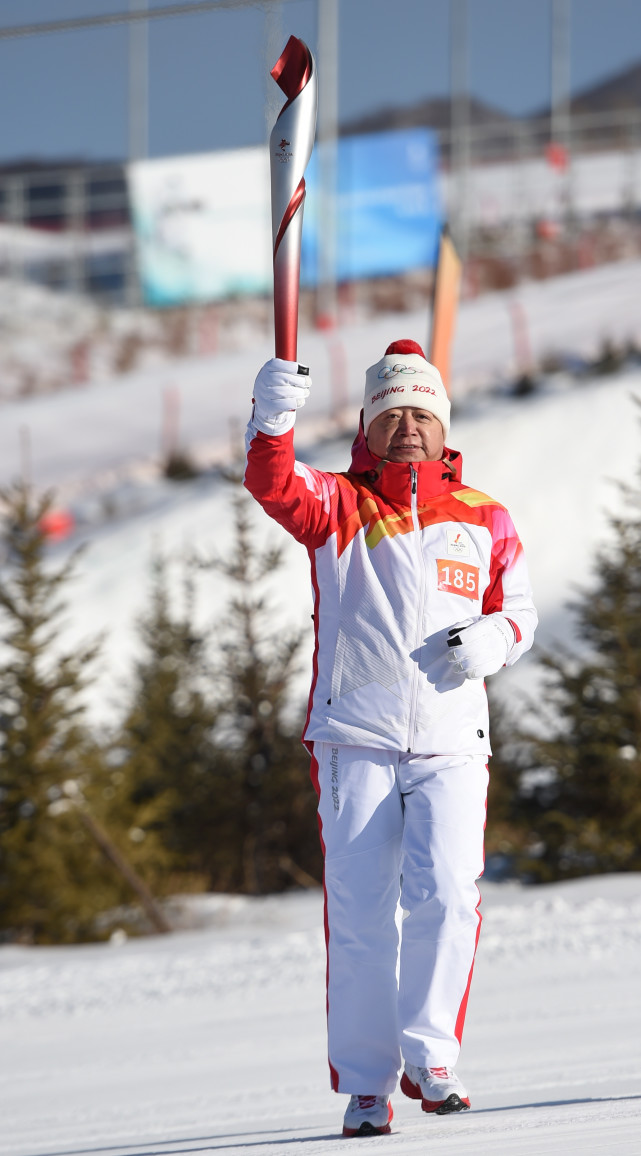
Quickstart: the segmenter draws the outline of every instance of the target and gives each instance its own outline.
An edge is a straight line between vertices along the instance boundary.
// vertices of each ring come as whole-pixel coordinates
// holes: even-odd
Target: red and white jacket
[[[447,632],[455,622],[501,612],[514,627],[514,640],[505,665],[512,665],[532,644],[536,618],[522,547],[507,510],[500,503],[460,482],[461,455],[446,448],[443,460],[411,464],[384,462],[370,454],[361,427],[352,450],[352,469],[344,473],[325,473],[294,461],[293,431],[277,436],[264,435],[249,421],[245,485],[269,515],[306,546],[311,560],[316,640],[309,708],[303,739],[432,754],[490,754],[487,701],[483,680],[471,680],[453,671],[447,659]]]

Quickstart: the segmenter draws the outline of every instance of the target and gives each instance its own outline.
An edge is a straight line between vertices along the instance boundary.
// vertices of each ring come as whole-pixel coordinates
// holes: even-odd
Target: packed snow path
[[[37,486],[54,486],[77,520],[77,534],[58,548],[63,554],[83,540],[91,546],[81,560],[68,630],[78,640],[106,628],[102,677],[89,698],[95,719],[111,721],[121,710],[135,650],[134,621],[148,607],[149,565],[153,551],[210,554],[228,549],[231,536],[229,489],[210,473],[181,486],[160,479],[158,465],[164,389],[178,387],[182,398],[179,442],[204,463],[229,454],[230,420],[239,438],[249,413],[252,382],[259,366],[272,350],[265,340],[241,354],[179,362],[143,374],[0,407],[0,487],[25,471]],[[462,306],[454,350],[455,401],[450,442],[463,453],[464,480],[507,504],[524,544],[540,620],[538,646],[576,645],[573,620],[565,605],[591,579],[592,555],[607,533],[605,510],[620,510],[623,503],[612,479],[634,481],[640,458],[639,411],[632,398],[641,396],[641,370],[629,368],[612,377],[578,380],[559,374],[529,398],[509,398],[474,389],[475,384],[508,381],[517,369],[510,320],[511,292],[490,294]],[[520,287],[517,294],[528,316],[533,356],[552,350],[594,355],[604,336],[641,341],[639,302],[641,261],[629,261]],[[319,436],[338,432],[328,417],[338,402],[330,387],[333,342],[343,345],[345,428],[356,430],[365,367],[379,357],[389,340],[403,336],[423,339],[428,322],[424,314],[386,316],[327,335],[302,334],[301,352],[312,364],[314,384],[309,405],[297,415],[298,456],[319,468],[342,469],[348,467],[350,437],[319,444]],[[254,523],[260,536],[284,546],[285,570],[277,576],[273,605],[291,626],[309,625],[312,607],[307,556],[254,505]],[[199,605],[204,620],[220,619],[229,591],[206,577]],[[535,667],[529,658],[509,671],[512,686],[528,685]],[[307,667],[295,687],[296,700],[304,700],[310,680]]]
[[[559,377],[530,397],[519,399],[479,399],[453,418],[451,444],[463,453],[463,479],[507,505],[523,541],[540,621],[535,645],[545,648],[577,644],[574,618],[565,607],[578,589],[592,583],[593,553],[608,537],[606,511],[621,511],[622,500],[613,478],[634,483],[641,455],[637,398],[641,396],[641,372],[637,368],[612,377],[575,382]],[[211,474],[179,485],[159,480],[112,491],[117,517],[92,519],[95,500],[90,495],[78,503],[78,534],[54,549],[62,555],[82,540],[90,546],[80,561],[77,581],[73,585],[73,614],[68,627],[75,640],[84,640],[105,629],[103,673],[90,699],[93,717],[110,721],[120,712],[138,642],[134,629],[137,617],[148,608],[151,558],[155,550],[179,556],[192,551],[205,558],[231,550],[233,538],[229,485]],[[310,633],[303,652],[305,663],[293,689],[297,702],[306,699],[311,672],[312,638],[310,616],[313,607],[307,553],[252,502],[252,521],[258,541],[284,547],[284,568],[275,575],[269,585],[275,616],[287,626],[306,627]],[[230,592],[221,576],[208,570],[199,581],[198,611],[202,622],[222,622]],[[350,438],[301,447],[299,457],[322,469],[346,469],[350,458]],[[537,664],[529,656],[499,677],[514,687],[528,686]]]
[[[37,486],[53,486],[71,496],[96,484],[102,489],[160,459],[168,390],[179,408],[179,440],[202,460],[229,455],[230,428],[247,421],[253,381],[261,364],[273,355],[273,342],[257,335],[256,345],[242,352],[163,363],[151,369],[43,396],[14,401],[0,406],[0,485],[4,486],[18,474],[28,472]],[[461,305],[453,349],[453,397],[455,405],[493,384],[512,380],[526,368],[522,361],[529,354],[536,364],[546,353],[591,358],[598,354],[606,337],[618,344],[631,340],[641,345],[641,315],[638,307],[641,261],[630,260],[539,282],[525,283],[513,290],[486,294]],[[362,400],[365,367],[377,361],[391,340],[406,337],[425,342],[428,329],[427,309],[405,315],[389,314],[354,323],[328,334],[302,331],[299,340],[299,356],[310,364],[314,381],[311,397],[296,421],[302,438],[308,443],[343,411],[350,425],[355,424]],[[512,319],[516,301],[525,327],[517,343]],[[37,350],[39,332],[34,325],[32,343]]]
[[[603,877],[525,890],[514,884],[483,884],[485,919],[459,1071],[471,1091],[473,1111],[450,1118],[428,1117],[397,1091],[393,1135],[360,1141],[341,1139],[341,1124],[346,1098],[328,1091],[324,1012],[324,952],[320,892],[254,900],[213,896],[192,901],[206,928],[112,945],[51,948],[0,948],[0,1010],[3,1022],[0,1058],[1,1156],[172,1156],[220,1151],[230,1156],[259,1150],[277,1156],[317,1156],[365,1150],[404,1156],[418,1152],[438,1156],[637,1156],[641,1131],[641,1002],[637,996],[641,952],[641,875]]]

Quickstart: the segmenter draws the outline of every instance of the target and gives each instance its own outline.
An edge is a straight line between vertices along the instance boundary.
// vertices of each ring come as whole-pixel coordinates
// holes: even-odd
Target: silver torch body
[[[274,287],[275,356],[291,361],[297,361],[297,346],[301,248],[305,185],[304,173],[312,153],[315,134],[317,106],[317,84],[316,67],[312,53],[303,41],[292,35],[271,74],[287,98],[270,135],[270,161]]]

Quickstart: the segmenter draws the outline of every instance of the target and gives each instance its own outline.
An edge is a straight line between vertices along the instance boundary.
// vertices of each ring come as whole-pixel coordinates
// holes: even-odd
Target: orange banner
[[[451,348],[458,305],[462,268],[462,264],[448,231],[444,227],[440,238],[438,262],[435,277],[432,313],[432,319],[428,358],[430,362],[438,368],[449,396],[450,393],[450,374]]]

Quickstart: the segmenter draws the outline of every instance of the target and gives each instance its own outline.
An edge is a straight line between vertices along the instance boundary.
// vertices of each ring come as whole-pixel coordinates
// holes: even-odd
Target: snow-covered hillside
[[[259,900],[213,897],[196,900],[180,914],[186,929],[170,937],[70,948],[0,947],[0,1156],[175,1156],[179,1153],[268,1151],[280,1156],[352,1151],[355,1142],[339,1138],[344,1101],[328,1092],[324,1030],[324,958],[320,893]],[[632,1156],[640,1150],[641,1096],[639,969],[641,962],[641,876],[609,877],[529,890],[510,884],[483,884],[485,919],[460,1071],[471,1088],[474,1111],[454,1118],[430,1119],[397,1094],[394,1134],[362,1142],[368,1150],[479,1156]],[[271,352],[264,342],[245,354],[180,364],[172,381],[154,373],[0,408],[0,479],[4,484],[22,468],[41,486],[55,484],[77,518],[77,534],[51,551],[58,559],[81,540],[88,543],[74,588],[68,631],[75,638],[107,630],[101,684],[90,705],[96,719],[112,713],[135,648],[133,621],[146,604],[145,577],[152,549],[224,551],[231,535],[227,489],[213,470],[181,486],[159,480],[158,461],[163,389],[179,383],[182,399],[182,441],[202,461],[227,454],[231,421],[244,424],[255,370]],[[541,618],[540,639],[549,646],[571,637],[571,619],[563,607],[576,585],[587,582],[593,549],[605,534],[604,508],[623,508],[613,480],[633,477],[641,454],[636,396],[641,396],[641,370],[630,369],[605,379],[550,378],[532,395],[519,399],[479,387],[508,380],[515,370],[508,296],[497,294],[464,307],[455,351],[456,408],[450,441],[464,453],[466,480],[506,502],[524,539]],[[641,264],[628,264],[523,290],[534,354],[555,348],[588,355],[607,332],[618,339],[639,336]],[[386,317],[327,337],[306,335],[300,354],[314,367],[313,402],[301,415],[300,438],[304,458],[326,468],[344,468],[350,444],[331,421],[331,360],[344,356],[343,416],[355,422],[364,370],[394,337],[425,338],[425,317]],[[285,539],[286,566],[272,587],[279,615],[299,623],[309,620],[310,598],[305,551]],[[221,617],[226,591],[209,573],[201,586],[201,614]],[[256,509],[256,535],[280,541],[284,536]],[[513,673],[526,679],[536,664],[525,659]],[[309,676],[305,670],[297,689],[302,696]]]
[[[56,486],[69,499],[90,488],[103,492],[122,480],[156,468],[161,449],[169,390],[179,409],[179,437],[201,461],[226,455],[234,423],[245,423],[256,369],[273,353],[272,343],[260,335],[242,352],[178,360],[83,387],[6,403],[0,407],[0,485],[27,468],[37,485]],[[594,358],[606,337],[617,343],[634,340],[641,347],[641,261],[628,261],[521,286],[516,290],[492,293],[462,303],[453,350],[453,399],[458,406],[488,387],[510,381],[524,369],[527,356],[536,364],[547,354]],[[336,416],[351,423],[360,409],[365,368],[379,358],[390,341],[407,336],[426,343],[429,318],[424,311],[404,315],[387,314],[328,333],[304,331],[299,338],[299,357],[312,367],[313,394],[299,419],[299,433],[308,444],[335,427]],[[62,331],[70,327],[62,307],[38,324]],[[30,341],[38,357],[39,326],[35,321]],[[0,307],[0,324],[8,325]]]
[[[77,532],[57,553],[83,540],[89,544],[74,591],[69,631],[75,638],[107,630],[102,679],[91,703],[97,717],[112,716],[134,652],[133,620],[146,605],[146,577],[152,550],[182,552],[194,548],[206,554],[227,548],[231,534],[228,489],[211,470],[191,483],[173,484],[159,478],[165,389],[178,389],[181,400],[179,440],[201,464],[228,458],[231,437],[238,439],[246,422],[255,372],[272,350],[261,338],[249,352],[180,362],[169,377],[159,370],[0,407],[0,485],[25,470],[38,486],[53,486],[77,519]],[[450,442],[464,453],[464,479],[509,506],[526,547],[541,623],[538,638],[544,645],[571,638],[572,622],[564,607],[578,585],[588,581],[593,550],[605,532],[604,511],[621,503],[612,479],[632,479],[641,456],[638,415],[632,397],[641,395],[641,370],[629,369],[608,378],[580,379],[557,375],[528,398],[512,398],[487,387],[510,381],[518,369],[510,320],[513,296],[504,292],[463,304],[454,351],[454,413]],[[325,335],[302,334],[299,355],[311,364],[314,382],[311,400],[298,417],[299,456],[321,467],[341,469],[348,465],[351,436],[338,436],[335,412],[348,432],[356,426],[365,367],[378,358],[390,340],[403,336],[424,340],[427,321],[423,314],[391,315]],[[623,263],[519,289],[534,358],[552,350],[590,357],[608,333],[614,340],[641,339],[641,262]],[[286,566],[273,586],[277,611],[300,624],[308,623],[311,605],[306,555],[255,507],[256,533],[284,543]],[[202,581],[201,614],[209,619],[222,616],[226,594],[209,574]],[[527,679],[535,664],[524,661],[511,672],[515,685]],[[297,691],[303,697],[309,673],[304,671]]]
[[[3,1022],[0,1055],[0,1156],[172,1156],[193,1152],[270,1152],[277,1156],[321,1156],[364,1148],[396,1156],[425,1153],[435,1156],[637,1156],[641,1129],[641,1005],[637,993],[641,958],[641,875],[603,877],[527,890],[513,884],[483,884],[484,923],[459,1070],[471,1092],[473,1111],[454,1117],[430,1118],[397,1091],[393,1135],[364,1141],[343,1140],[340,1134],[345,1098],[331,1093],[325,1061],[323,903],[319,892],[261,899],[213,897],[194,901],[203,929],[119,944],[69,948],[0,948],[0,1007]]]
[[[628,371],[606,379],[575,382],[560,377],[529,398],[470,402],[453,423],[450,441],[463,452],[465,479],[504,502],[510,509],[525,545],[540,619],[538,642],[546,646],[572,641],[572,618],[564,607],[579,586],[589,581],[594,549],[607,534],[606,509],[620,509],[621,497],[612,479],[633,479],[641,456],[639,417],[633,398],[641,396],[641,371]],[[102,680],[91,705],[100,718],[111,717],[118,704],[115,691],[125,683],[135,650],[134,621],[147,605],[149,565],[154,549],[179,556],[194,550],[203,556],[226,550],[231,543],[230,488],[213,473],[187,483],[151,482],[122,486],[116,491],[122,507],[121,517],[82,526],[71,542],[83,540],[90,545],[79,564],[68,631],[77,639],[106,629]],[[254,506],[256,537],[283,545],[285,566],[272,580],[271,592],[276,614],[297,626],[310,624],[311,594],[307,553]],[[208,570],[200,582],[200,613],[203,620],[222,620],[228,593],[222,579]],[[305,459],[324,468],[344,469],[349,461],[350,439],[334,439],[305,449]],[[526,684],[535,664],[528,657],[508,673],[513,686]],[[297,696],[303,699],[309,679],[308,668],[301,673]],[[67,552],[68,543],[56,548],[56,554]],[[311,664],[311,624],[308,658]]]
[[[563,215],[568,176],[570,180],[573,210],[582,218],[598,214],[619,213],[638,201],[640,155],[638,150],[612,151],[573,156],[570,174],[555,168],[543,157],[523,157],[517,162],[494,162],[472,166],[469,176],[469,210],[474,224],[497,225],[516,219],[529,220]],[[441,175],[441,185],[445,203],[450,204],[452,178],[444,171]]]

